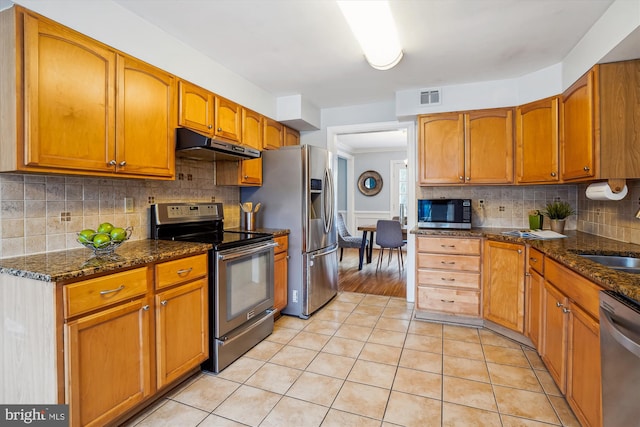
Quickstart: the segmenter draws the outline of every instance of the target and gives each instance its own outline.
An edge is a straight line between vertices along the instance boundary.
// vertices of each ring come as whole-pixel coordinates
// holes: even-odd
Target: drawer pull
[[[566,314],[571,312],[571,310],[565,307],[562,308],[563,313],[565,313]]]
[[[454,261],[448,261],[450,262],[445,261],[441,261],[441,264],[448,265],[455,265],[456,262]]]
[[[150,307],[147,303],[147,305],[144,305],[142,308],[143,311],[147,311],[151,308]]]
[[[163,300],[159,303],[163,306],[167,306],[165,305],[169,302],[167,300]]]
[[[455,280],[455,278],[446,278],[442,277],[441,280],[443,281],[454,282]]]
[[[539,262],[538,261],[538,259],[534,257],[531,257],[529,258],[530,262],[535,263]]]
[[[441,247],[444,248],[454,248],[457,246],[453,245],[447,245],[441,244]]]
[[[449,300],[441,299],[441,302],[446,303],[453,303],[456,301],[452,300]]]
[[[181,276],[185,275],[189,273],[193,270],[192,266],[191,268],[178,270],[177,273],[177,274]]]
[[[124,285],[120,285],[119,287],[114,289],[108,290],[104,290],[100,291],[100,295],[104,295],[112,293],[118,292],[124,289],[125,287]]]

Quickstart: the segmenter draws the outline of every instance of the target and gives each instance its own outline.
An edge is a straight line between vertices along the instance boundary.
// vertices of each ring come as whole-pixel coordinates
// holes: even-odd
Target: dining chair
[[[347,228],[343,217],[341,213],[337,213],[337,218],[338,244],[340,250],[340,261],[342,261],[344,248],[359,248],[359,259],[362,260],[364,248],[362,245],[362,239],[359,237],[351,235]]]
[[[401,272],[404,266],[402,251],[401,249],[405,243],[403,236],[401,222],[394,220],[378,220],[376,227],[376,244],[380,246],[380,250],[376,267],[376,272],[381,267],[383,258],[384,248],[389,249],[388,265],[390,263],[394,248],[398,250],[398,258],[399,272]]]

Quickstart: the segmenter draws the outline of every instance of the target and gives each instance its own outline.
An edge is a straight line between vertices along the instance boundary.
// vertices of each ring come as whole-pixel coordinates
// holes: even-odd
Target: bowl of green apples
[[[95,255],[107,255],[113,253],[119,246],[130,238],[132,231],[132,227],[117,227],[108,222],[104,222],[99,225],[97,229],[85,229],[77,233],[77,241],[85,247],[93,251]]]

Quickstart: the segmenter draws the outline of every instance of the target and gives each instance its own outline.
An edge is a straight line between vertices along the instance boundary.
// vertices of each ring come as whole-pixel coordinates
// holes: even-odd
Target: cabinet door
[[[567,298],[552,285],[545,280],[544,290],[543,307],[544,318],[543,319],[542,346],[541,356],[549,372],[563,395],[566,391],[566,366],[567,344],[567,328],[568,330],[566,315],[562,310],[567,304]]]
[[[204,134],[212,136],[214,119],[213,115],[214,107],[213,93],[190,83],[183,81],[179,81],[179,125],[185,127],[189,128]]]
[[[24,14],[24,74],[25,148],[18,155],[26,167],[89,171],[112,172],[116,169],[108,163],[115,158],[115,94],[116,56],[115,52],[89,39],[58,25]]]
[[[598,70],[597,65],[577,81],[563,93],[560,111],[561,141],[561,159],[562,163],[561,172],[563,180],[569,180],[588,179],[596,176],[596,164],[595,157],[597,150],[596,144],[599,144],[595,130],[599,123],[597,107],[595,101],[597,90]]]
[[[569,306],[568,354],[567,373],[567,384],[566,397],[568,402],[582,425],[591,427],[602,426],[601,377],[599,323],[580,308],[572,301]]]
[[[517,173],[517,183],[551,183],[559,181],[558,155],[559,157],[558,97],[552,97],[520,106],[516,109]]]
[[[118,95],[116,116],[117,141],[115,162],[117,171],[129,175],[137,175],[173,178],[175,174],[175,138],[174,134],[176,125],[175,102],[175,79],[172,75],[128,56],[118,55]]]
[[[72,426],[101,426],[133,407],[151,393],[151,379],[150,356],[151,340],[149,334],[151,320],[149,309],[145,299],[140,299],[69,322],[65,328],[65,345],[67,369],[67,389]]]
[[[465,182],[472,184],[502,184],[513,183],[513,151],[514,141],[513,118],[513,109],[495,109],[470,112],[465,114]]]
[[[157,383],[159,389],[196,367],[208,357],[208,320],[207,279],[205,278],[159,293],[155,296],[156,320]]]
[[[265,118],[264,123],[263,149],[280,149],[283,145],[283,126],[278,122],[269,118]]]
[[[242,144],[247,145],[258,150],[262,150],[263,146],[263,116],[256,112],[242,107]]]
[[[274,306],[279,312],[288,305],[287,297],[288,271],[288,261],[287,252],[285,251],[274,255]]]
[[[544,284],[544,277],[530,268],[527,278],[526,307],[526,334],[530,339],[534,345],[535,348],[540,352],[542,325],[542,303]]]
[[[284,146],[293,146],[300,145],[300,133],[296,130],[289,128],[285,126],[284,129]]]
[[[240,142],[242,133],[241,127],[242,111],[242,107],[238,104],[227,99],[215,95],[214,121],[215,119],[214,131],[214,135],[219,138],[233,142]]]
[[[483,292],[483,309],[485,318],[498,324],[520,333],[524,333],[524,285],[525,251],[523,245],[486,240],[484,249]]]
[[[258,186],[262,185],[262,158],[256,158],[258,159],[244,160],[240,162],[240,168],[239,185],[247,185]]]
[[[453,113],[422,116],[419,120],[419,172],[419,184],[459,184],[464,182],[464,122],[462,114]]]

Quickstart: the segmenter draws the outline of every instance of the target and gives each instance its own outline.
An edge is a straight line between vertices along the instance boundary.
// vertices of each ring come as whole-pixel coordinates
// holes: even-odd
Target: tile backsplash
[[[215,164],[177,158],[176,163],[176,181],[84,177],[76,176],[17,174],[0,174],[0,258],[82,247],[76,241],[76,233],[85,228],[96,228],[102,221],[133,227],[132,239],[144,239],[149,237],[149,205],[154,203],[178,201],[205,202],[215,201],[224,203],[225,227],[240,226],[240,215],[238,205],[240,195],[237,187],[215,186]],[[133,199],[133,212],[125,214],[124,203],[125,197]]]

